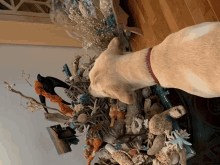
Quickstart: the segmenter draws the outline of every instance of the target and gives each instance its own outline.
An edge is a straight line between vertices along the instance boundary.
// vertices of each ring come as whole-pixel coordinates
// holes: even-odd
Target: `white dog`
[[[122,50],[121,43],[119,38],[114,38],[110,43],[106,51],[103,52],[96,60],[94,66],[89,75],[91,83],[89,91],[94,97],[110,97],[116,99],[118,99],[123,102],[129,104],[133,103],[133,91],[145,87],[154,85],[158,82],[158,84],[165,88],[177,88],[185,91],[191,94],[207,98],[220,97],[220,22],[208,22],[188,27],[171,34],[160,44],[152,48],[152,50],[148,48],[132,53],[124,55]]]

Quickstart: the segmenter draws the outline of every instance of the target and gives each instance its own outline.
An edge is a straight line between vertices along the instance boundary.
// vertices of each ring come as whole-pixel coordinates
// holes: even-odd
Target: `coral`
[[[110,107],[109,115],[111,119],[111,122],[110,127],[114,127],[114,123],[117,116],[117,105]]]
[[[99,149],[100,145],[101,146],[103,142],[101,139],[97,138],[93,138],[92,141],[92,145],[94,146],[93,150],[88,159],[87,165],[90,165],[95,156],[95,153],[97,153]]]
[[[118,150],[116,151],[112,154],[113,159],[117,161],[120,165],[134,165],[134,164],[130,158],[129,159],[128,154],[124,154],[126,153],[120,150]]]
[[[122,119],[126,119],[125,114],[126,116],[126,112],[120,111],[118,111],[117,114],[117,120]]]
[[[134,155],[134,157],[132,159],[132,160],[135,164],[136,165],[145,165],[152,162],[150,157],[148,155],[144,154],[138,154]]]

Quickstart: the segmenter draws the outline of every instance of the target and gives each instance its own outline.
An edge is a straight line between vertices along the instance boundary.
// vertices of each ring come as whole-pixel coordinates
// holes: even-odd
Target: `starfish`
[[[84,131],[81,135],[81,136],[85,136],[85,140],[86,138],[86,136],[90,127],[90,125],[87,126],[87,128],[84,124]]]
[[[142,149],[146,151],[150,150],[148,149],[150,148],[146,146],[144,144]]]
[[[183,144],[188,145],[193,145],[185,140],[184,139],[187,134],[187,133],[182,134],[181,136],[179,135],[174,131],[173,132],[174,136],[175,134],[176,139],[174,140],[169,141],[169,143],[175,143],[179,144],[180,148],[183,149]]]
[[[97,98],[94,104],[94,107],[88,106],[92,111],[91,116],[92,116],[96,113],[97,109],[101,108],[100,107],[96,107],[97,102]]]

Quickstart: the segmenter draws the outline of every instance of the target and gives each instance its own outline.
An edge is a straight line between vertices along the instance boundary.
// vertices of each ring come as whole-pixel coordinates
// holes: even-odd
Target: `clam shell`
[[[87,121],[87,115],[83,113],[79,115],[77,119],[79,121],[77,122],[84,123]]]

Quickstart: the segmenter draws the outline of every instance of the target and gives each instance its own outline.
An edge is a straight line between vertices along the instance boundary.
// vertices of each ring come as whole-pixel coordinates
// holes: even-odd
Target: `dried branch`
[[[32,87],[32,86],[24,76],[25,72],[24,74],[24,70],[22,70],[22,77],[24,77],[24,78],[28,84]],[[28,80],[30,77],[30,75],[31,74],[27,74],[25,75],[29,75]]]
[[[74,76],[78,76],[77,72],[79,68],[79,60],[80,60],[82,56],[79,55],[77,56],[76,57],[72,64],[72,72]]]
[[[8,84],[10,83],[4,82],[4,84],[6,84],[8,89],[10,89],[8,90],[14,93],[18,93],[16,94],[22,95],[20,96],[29,100],[33,103],[33,102],[38,105],[40,106],[40,105],[48,109],[50,109],[56,111],[57,111],[62,114],[66,117],[70,119],[72,117],[70,117],[66,115],[62,112],[59,110],[55,108],[53,108],[47,107],[47,106],[42,104],[34,99],[34,98],[23,95],[20,91],[15,90]]]

